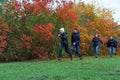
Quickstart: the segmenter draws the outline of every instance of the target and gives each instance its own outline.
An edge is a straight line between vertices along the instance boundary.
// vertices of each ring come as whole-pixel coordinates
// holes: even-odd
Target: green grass
[[[111,58],[107,57],[101,57],[97,59],[93,57],[86,57],[82,60],[79,60],[78,58],[71,61],[68,59],[67,59],[63,62],[58,62],[57,60],[51,61],[46,61],[28,62],[23,62],[5,63],[0,63],[0,80],[120,80],[120,57],[115,57]]]

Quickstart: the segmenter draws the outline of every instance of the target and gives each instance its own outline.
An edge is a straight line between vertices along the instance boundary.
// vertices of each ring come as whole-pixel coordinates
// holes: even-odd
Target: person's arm
[[[113,40],[114,43],[117,49],[118,46],[118,41],[114,39]]]
[[[81,43],[80,34],[78,34],[78,41],[77,39],[76,43]]]
[[[62,35],[61,33],[59,37],[63,39],[65,39],[67,37],[66,34],[67,33],[63,33]]]
[[[103,44],[105,43],[99,38],[100,43]]]
[[[118,46],[118,41],[114,39],[115,42]]]
[[[109,41],[105,42],[104,41],[104,45],[108,45]]]

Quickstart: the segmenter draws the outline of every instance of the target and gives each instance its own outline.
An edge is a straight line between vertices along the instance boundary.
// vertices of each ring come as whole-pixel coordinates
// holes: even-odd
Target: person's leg
[[[78,56],[78,58],[79,56],[81,60],[82,58],[82,54],[80,52],[80,46],[76,46],[76,53]]]
[[[97,58],[99,53],[98,50],[99,50],[99,46],[95,46],[94,49],[96,59]]]
[[[99,46],[97,46],[96,49],[96,55],[98,58],[99,52]]]
[[[96,57],[96,47],[94,45],[94,53]]]
[[[59,49],[59,59],[62,59],[62,51],[64,47],[64,45],[62,43]]]
[[[114,52],[114,47],[112,47],[112,56]]]
[[[109,47],[110,57],[112,57],[113,51],[113,47]]]
[[[116,54],[116,49],[117,48],[113,47],[113,53]]]
[[[72,47],[72,51],[76,52],[76,48],[73,44]]]
[[[65,46],[65,50],[69,55],[72,61],[73,57],[69,50],[68,49],[68,45],[63,45]]]

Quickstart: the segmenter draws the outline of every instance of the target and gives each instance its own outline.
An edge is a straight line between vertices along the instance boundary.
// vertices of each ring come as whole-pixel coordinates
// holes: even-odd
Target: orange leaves
[[[113,34],[115,30],[114,30],[117,26],[116,22],[114,22],[112,14],[112,11],[108,9],[97,7],[96,7],[91,4],[86,4],[83,2],[78,2],[80,3],[76,4],[77,5],[73,7],[72,10],[78,15],[80,15],[80,22],[79,22],[81,26],[85,27],[88,31],[90,35],[92,35],[96,33],[99,33],[106,36],[113,35]],[[88,34],[87,32],[86,34]]]
[[[20,39],[22,43],[21,42],[20,49],[26,48],[25,47],[29,49],[31,48],[31,43],[30,43],[32,39],[32,37],[30,36],[26,36],[28,35],[23,34]]]
[[[7,45],[7,40],[6,42],[7,37],[5,36],[0,36],[0,54],[4,51]]]
[[[50,23],[46,25],[40,25],[36,24],[33,28],[32,31],[34,34],[34,39],[33,40],[34,44],[33,48],[32,53],[36,55],[41,59],[46,59],[46,57],[47,57],[49,52],[46,51],[46,46],[50,45],[46,43],[46,42],[50,43],[48,42],[52,37],[53,39],[53,35],[52,32],[54,28],[53,24]]]
[[[32,54],[36,55],[41,59],[46,59],[48,55],[48,52],[46,52],[44,47],[35,47],[35,48],[32,52]]]
[[[8,26],[5,22],[2,22],[0,30],[0,33],[4,34],[2,35],[7,35],[7,34],[12,32]]]
[[[23,34],[21,38],[21,40],[26,42],[30,42],[32,38],[27,36],[28,35]]]
[[[95,9],[93,5],[89,4],[85,4],[84,2],[80,2],[76,4],[75,5],[72,9],[77,15],[81,16],[85,14],[87,14],[87,16],[91,16],[95,13],[94,9]]]
[[[85,33],[83,32],[88,32],[87,28],[79,26],[78,25],[78,29],[79,31]]]
[[[8,26],[5,22],[2,22],[1,26],[0,27],[0,53],[4,51],[6,49],[7,45],[7,40],[6,42],[7,36],[8,34],[12,32]]]
[[[47,41],[51,39],[53,37],[52,32],[54,28],[54,26],[50,23],[46,25],[44,25],[42,26],[37,24],[33,27],[32,31],[36,33],[37,35],[41,37]]]
[[[68,23],[71,23],[69,25],[75,26],[76,24],[77,26],[78,21],[78,17],[74,12],[70,10],[73,4],[72,2],[66,3],[66,2],[62,4],[65,6],[59,6],[59,9],[58,7],[56,14],[57,12],[57,16],[59,20],[59,22],[64,22],[66,25],[67,23],[66,27],[67,25],[68,27]]]
[[[63,9],[59,9],[57,13],[57,17],[58,16],[60,21],[62,21],[66,23],[68,21],[70,21],[71,24],[69,25],[73,25],[77,23],[78,21],[78,16],[73,12],[68,9],[64,8]]]

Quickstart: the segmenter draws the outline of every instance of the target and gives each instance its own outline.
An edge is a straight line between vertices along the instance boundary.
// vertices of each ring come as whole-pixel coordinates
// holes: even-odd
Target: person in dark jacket
[[[100,43],[103,44],[102,40],[100,39],[98,34],[96,34],[92,41],[93,43],[94,50],[95,54],[95,57],[98,58],[99,52],[99,47]]]
[[[112,35],[106,43],[107,47],[109,48],[110,56],[111,58],[112,56],[112,54],[116,52],[116,48],[118,47],[118,43],[117,40],[113,39]]]
[[[61,45],[59,49],[59,59],[57,60],[62,60],[62,51],[64,47],[65,49],[65,50],[69,55],[72,61],[73,58],[72,55],[68,49],[68,44],[67,35],[64,29],[65,28],[60,28],[60,34],[57,35],[60,37],[61,41]]]
[[[81,43],[80,37],[80,33],[79,33],[77,28],[74,28],[73,32],[71,37],[72,49],[77,55],[81,60],[82,58],[82,54],[80,52],[80,41]]]

